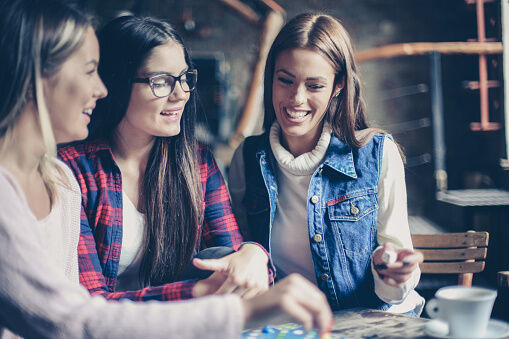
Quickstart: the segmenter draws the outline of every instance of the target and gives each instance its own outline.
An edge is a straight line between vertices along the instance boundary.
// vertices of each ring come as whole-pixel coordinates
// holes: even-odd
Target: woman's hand
[[[313,328],[317,329],[321,332],[329,332],[332,322],[332,313],[324,294],[314,285],[298,274],[292,274],[281,280],[273,287],[259,296],[243,301],[244,305],[245,328],[256,327],[262,324],[266,324],[279,314],[283,313],[290,317],[292,321],[296,321],[302,324],[304,328],[308,331]]]
[[[193,263],[198,269],[214,271],[214,273],[208,278],[197,282],[193,291],[194,297],[210,294],[223,294],[234,293],[239,294],[242,298],[247,299],[251,298],[267,290],[269,281],[267,268],[268,258],[266,254],[259,245],[251,244],[245,244],[236,252],[219,259],[193,259]]]
[[[423,257],[421,252],[408,249],[397,249],[390,243],[385,243],[383,246],[375,251],[372,256],[373,263],[376,271],[384,282],[388,285],[397,287],[401,287],[411,276],[415,269],[417,269],[418,265],[423,262]],[[382,256],[385,251],[392,251],[396,253],[396,261],[393,263],[386,263],[382,260]]]

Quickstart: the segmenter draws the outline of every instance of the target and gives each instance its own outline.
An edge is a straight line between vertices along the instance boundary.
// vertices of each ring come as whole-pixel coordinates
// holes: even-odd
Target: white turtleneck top
[[[272,151],[278,163],[277,174],[279,188],[276,213],[271,233],[271,251],[272,259],[277,268],[279,277],[295,272],[299,273],[317,285],[315,272],[310,250],[307,220],[307,200],[309,184],[312,176],[324,157],[331,138],[330,128],[325,127],[315,148],[310,152],[302,154],[296,158],[280,144],[278,125],[274,124],[270,132],[270,143]]]
[[[309,183],[313,174],[323,160],[331,139],[331,128],[325,125],[315,148],[311,151],[295,157],[280,144],[280,126],[276,121],[271,128],[269,138],[271,148],[277,162],[278,193],[277,208],[271,232],[270,243],[272,259],[277,268],[278,278],[294,272],[301,274],[316,284],[316,276],[310,249],[307,219],[307,207]],[[396,144],[391,139],[386,138],[383,149],[382,167],[378,185],[378,196],[379,204],[377,228],[377,241],[381,246],[388,241],[401,248],[413,248],[408,223],[404,167]],[[375,293],[384,301],[394,305],[390,310],[397,313],[402,313],[413,310],[420,314],[425,300],[414,291],[420,277],[420,272],[418,268],[409,280],[400,287],[395,287],[385,284],[371,265],[375,284]],[[232,199],[232,207],[242,230],[247,228],[246,216],[242,201],[245,191],[244,161],[241,143],[234,155],[229,174],[229,187]]]

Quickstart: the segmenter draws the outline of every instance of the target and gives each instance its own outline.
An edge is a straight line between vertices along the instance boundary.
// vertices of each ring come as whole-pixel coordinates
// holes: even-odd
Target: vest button
[[[321,280],[326,281],[329,279],[329,275],[325,273],[324,273],[320,276]]]
[[[356,215],[359,213],[359,208],[353,205],[352,205],[350,210],[351,214]]]
[[[318,242],[317,243],[322,241],[322,236],[319,234],[315,234],[313,237],[314,242]]]
[[[319,202],[319,197],[315,195],[315,196],[312,197],[311,200],[312,203],[315,204]]]

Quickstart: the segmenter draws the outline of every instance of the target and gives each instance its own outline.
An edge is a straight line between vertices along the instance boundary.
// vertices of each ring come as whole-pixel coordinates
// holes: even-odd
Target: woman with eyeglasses
[[[193,68],[189,54],[178,34],[168,23],[152,18],[125,16],[114,19],[98,32],[101,54],[100,74],[109,92],[108,97],[98,102],[90,127],[90,136],[86,142],[68,145],[58,150],[59,157],[71,168],[79,182],[82,194],[81,236],[78,249],[79,255],[80,281],[93,295],[100,294],[109,299],[127,298],[139,301],[154,300],[178,300],[212,294],[236,293],[247,299],[266,290],[272,278],[267,252],[256,243],[244,243],[231,209],[229,197],[225,184],[210,151],[197,143],[195,136],[197,70]],[[219,258],[202,260],[196,258]]]

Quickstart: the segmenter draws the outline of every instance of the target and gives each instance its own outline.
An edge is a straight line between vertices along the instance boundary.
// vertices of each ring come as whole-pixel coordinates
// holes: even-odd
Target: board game
[[[283,338],[288,339],[320,339],[320,335],[316,330],[312,330],[306,333],[300,325],[292,323],[276,326],[267,326],[260,330],[247,330],[242,333],[242,339],[277,339]],[[346,339],[348,338],[337,336],[338,335],[329,334],[328,338],[339,339]]]

